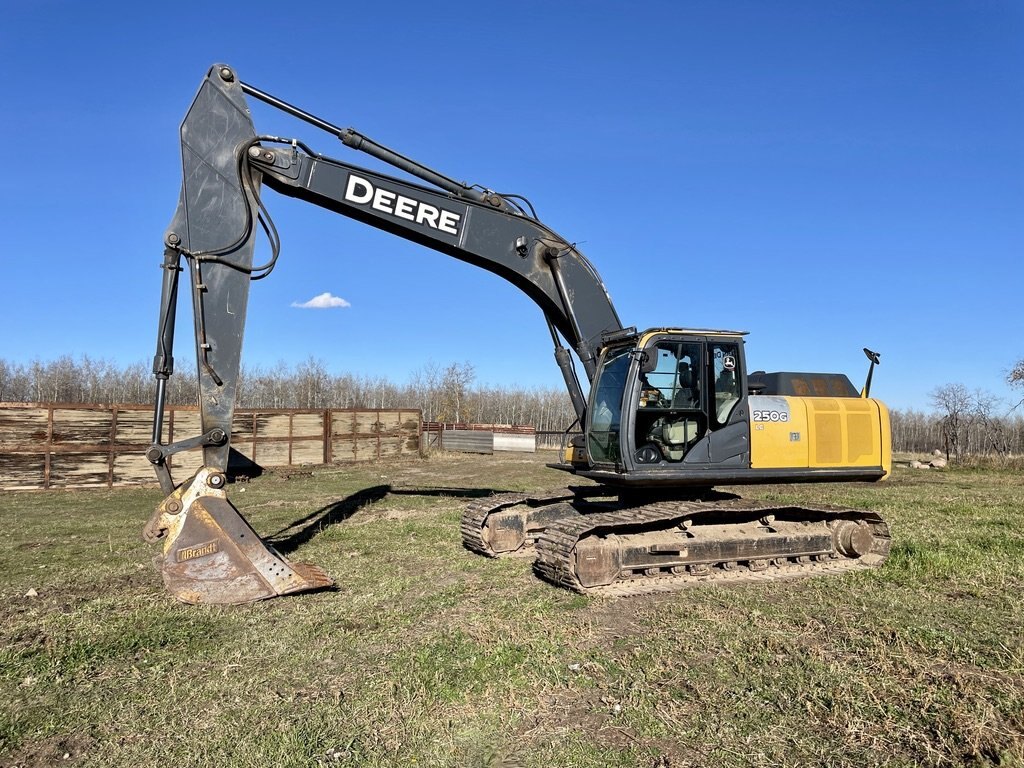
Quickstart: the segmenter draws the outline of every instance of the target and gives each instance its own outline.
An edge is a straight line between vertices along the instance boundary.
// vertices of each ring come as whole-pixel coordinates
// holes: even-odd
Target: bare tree
[[[474,367],[469,362],[450,364],[445,370],[442,376],[441,382],[442,402],[439,420],[460,423],[471,418],[466,405],[467,391],[475,376]]]
[[[1016,386],[1020,386],[1024,385],[1024,357],[1015,363],[1012,368],[1007,377],[1008,382]]]
[[[1024,357],[1015,362],[1006,377],[1007,383],[1012,387],[1020,391],[1024,391]],[[1024,401],[1024,396],[1015,403],[1011,410],[1018,408]]]
[[[312,357],[299,365],[295,378],[295,389],[297,397],[297,405],[301,408],[322,408],[327,406],[327,397],[329,389],[329,375],[323,362]]]
[[[972,404],[973,416],[980,430],[979,436],[982,442],[979,452],[987,455],[993,453],[1001,460],[1006,458],[1010,450],[1007,420],[996,412],[1005,408],[1005,402],[993,394],[979,389],[972,394]]]
[[[14,392],[14,372],[6,360],[0,359],[0,402],[9,401],[18,399]]]
[[[972,402],[971,395],[963,384],[956,383],[943,385],[934,389],[928,396],[941,415],[942,421],[942,432],[947,460],[952,459],[960,463],[972,417]]]
[[[440,367],[435,362],[431,361],[414,371],[410,377],[407,389],[410,404],[414,404],[421,410],[423,421],[439,421],[441,383],[442,375]]]

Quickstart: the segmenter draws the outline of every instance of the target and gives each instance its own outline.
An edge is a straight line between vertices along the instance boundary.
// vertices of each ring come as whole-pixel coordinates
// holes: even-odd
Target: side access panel
[[[810,398],[782,396],[751,396],[749,400],[751,416],[751,468],[758,469],[805,468],[822,469],[845,467],[883,467],[887,475],[891,468],[891,442],[888,413],[884,405],[875,399],[853,398]]]

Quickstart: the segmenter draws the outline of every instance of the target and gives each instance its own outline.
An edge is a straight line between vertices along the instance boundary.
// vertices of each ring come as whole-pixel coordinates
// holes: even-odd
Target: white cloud
[[[312,309],[345,308],[351,306],[349,302],[342,298],[333,295],[329,292],[324,292],[305,302],[294,302],[290,305],[297,308]]]

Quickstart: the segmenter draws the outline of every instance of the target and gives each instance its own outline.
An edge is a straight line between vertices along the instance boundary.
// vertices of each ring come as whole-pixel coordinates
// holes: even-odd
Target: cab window
[[[700,375],[701,347],[696,343],[660,342],[645,353],[657,356],[654,369],[641,375],[641,386],[640,405],[642,409],[701,409]]]
[[[639,464],[655,464],[665,462],[680,462],[707,430],[708,420],[704,410],[703,388],[704,348],[701,343],[663,340],[643,350],[640,378],[639,408],[636,415],[634,440],[637,448],[633,458]]]
[[[713,396],[711,417],[719,426],[727,423],[730,416],[740,399],[741,374],[739,367],[738,345],[734,343],[713,343],[711,347]]]

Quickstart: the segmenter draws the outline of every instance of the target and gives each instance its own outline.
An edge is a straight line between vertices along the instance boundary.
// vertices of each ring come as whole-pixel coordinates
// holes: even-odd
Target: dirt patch
[[[363,508],[345,523],[349,526],[358,526],[381,521],[396,521],[422,517],[424,511],[417,509],[380,508],[375,506]]]
[[[4,768],[48,768],[52,766],[67,766],[83,762],[89,755],[94,745],[92,737],[80,734],[49,737],[28,743],[23,744],[11,753],[0,758],[0,765]]]
[[[133,570],[119,574],[111,575],[94,582],[84,581],[72,581],[39,588],[37,597],[19,597],[0,607],[0,621],[32,611],[40,611],[46,614],[69,612],[82,604],[98,598],[115,595],[120,596],[140,592],[148,592],[162,587],[159,574],[151,562],[137,563]]]
[[[608,598],[595,603],[590,613],[593,628],[595,632],[609,639],[616,639],[632,637],[642,633],[644,629],[643,624],[637,620],[637,612],[639,608],[646,605],[658,596],[635,596],[628,598]]]
[[[592,744],[602,748],[621,750],[632,749],[650,754],[649,761],[638,763],[639,768],[681,768],[698,764],[692,760],[694,756],[673,740],[662,738],[652,739],[639,737],[625,720],[623,706],[618,701],[599,691],[567,691],[542,698],[532,714],[526,718],[512,742],[509,755],[527,755],[537,747],[546,746],[573,733],[587,733]]]

